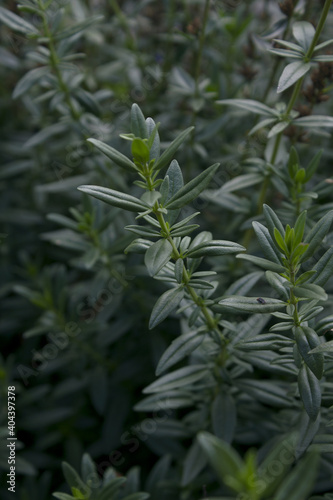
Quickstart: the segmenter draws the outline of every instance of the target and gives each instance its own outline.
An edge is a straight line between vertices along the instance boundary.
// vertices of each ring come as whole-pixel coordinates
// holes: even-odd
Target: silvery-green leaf
[[[92,144],[118,165],[126,170],[131,171],[138,171],[137,167],[131,160],[121,153],[114,148],[110,146],[99,140],[94,139],[90,138],[86,141]]]
[[[27,35],[32,34],[38,34],[38,31],[35,26],[28,22],[24,19],[18,16],[9,10],[2,7],[0,7],[0,20],[7,26],[14,31]]]
[[[266,257],[273,262],[277,264],[281,264],[282,263],[281,259],[281,255],[267,228],[260,223],[254,221],[252,225],[258,239],[260,245]]]
[[[258,479],[263,486],[263,491],[264,497],[268,497],[274,493],[279,485],[282,484],[289,470],[294,462],[294,435],[293,434],[278,440],[276,444],[270,450],[258,467]],[[275,474],[270,474],[276,463],[279,463],[279,468],[275,470]],[[280,460],[283,455],[284,460]]]
[[[259,115],[268,116],[272,116],[277,117],[280,115],[277,111],[258,101],[253,100],[249,99],[226,99],[222,100],[216,101],[216,104],[231,105],[254,113]]]
[[[135,102],[132,106],[131,111],[131,126],[132,132],[135,136],[135,137],[143,139],[148,138],[148,133],[146,121],[141,109],[140,108]]]
[[[171,143],[154,164],[154,170],[160,170],[169,164],[173,159],[175,153],[188,136],[192,131],[195,127],[189,127],[184,131]]]
[[[286,307],[286,303],[278,299],[268,298],[264,298],[233,296],[231,296],[226,298],[219,301],[218,305],[214,306],[217,310],[225,310],[242,312],[247,313],[268,313],[277,311]]]
[[[283,266],[274,262],[271,262],[270,260],[251,255],[245,254],[240,254],[235,257],[237,258],[249,261],[258,266],[266,270],[270,270],[278,273],[282,273],[286,271],[285,270]]]
[[[155,276],[164,266],[170,260],[173,250],[171,245],[168,240],[164,239],[160,239],[149,247],[145,254],[145,264],[149,272],[150,276]]]
[[[310,354],[325,353],[329,353],[333,352],[333,340],[330,341],[326,342],[325,342],[319,345],[310,351],[309,350]]]
[[[134,252],[135,253],[144,254],[152,244],[152,242],[148,240],[138,238],[133,241],[125,248],[124,253]]]
[[[177,191],[164,206],[168,209],[174,209],[181,208],[189,203],[199,196],[200,193],[207,187],[214,176],[218,169],[220,164],[216,163],[208,168]]]
[[[45,143],[45,142],[53,140],[57,135],[68,133],[68,125],[63,122],[55,123],[44,128],[35,134],[31,137],[27,141],[24,145],[25,148],[30,149]]]
[[[181,486],[185,487],[195,480],[207,463],[207,457],[202,453],[202,449],[197,440],[195,440],[190,447],[183,462],[183,471],[181,481]]]
[[[188,258],[197,258],[205,256],[215,256],[224,255],[232,253],[237,253],[246,250],[243,246],[233,242],[221,240],[213,240],[204,242],[194,247],[187,251],[186,256]]]
[[[283,236],[284,238],[285,232],[284,228],[280,220],[276,214],[268,205],[264,204],[263,207],[263,211],[267,226],[267,227],[272,238],[274,238],[274,228],[276,227]]]
[[[220,391],[215,398],[212,405],[211,413],[212,425],[215,436],[223,440],[229,444],[233,441],[234,434],[236,426],[237,413],[235,401],[233,397],[228,393],[223,392],[225,391]]]
[[[296,51],[282,49],[278,49],[274,48],[273,49],[269,49],[269,52],[282,57],[287,57],[297,59],[303,59],[303,55],[300,52]]]
[[[328,46],[329,45],[333,44],[333,39],[329,39],[331,40],[328,40],[319,44],[314,48],[314,52],[316,52]]]
[[[161,358],[156,369],[156,375],[159,375],[181,360],[192,352],[201,344],[203,339],[203,335],[198,333],[196,330],[187,333],[180,336],[175,339],[164,353]]]
[[[154,306],[151,315],[149,324],[149,328],[152,329],[165,319],[168,315],[176,309],[179,305],[184,296],[184,290],[182,286],[169,290],[162,294],[157,301]]]
[[[321,402],[321,391],[319,382],[317,378],[306,364],[303,364],[299,371],[298,382],[299,389],[301,398],[303,402],[305,409],[311,420],[316,420],[317,417],[320,410]]]
[[[271,333],[267,334],[262,334],[255,336],[236,344],[235,348],[245,351],[260,350],[267,350],[276,349],[282,347],[291,346],[292,341],[287,338],[276,334]]]
[[[57,40],[63,40],[63,39],[71,37],[83,31],[104,19],[104,15],[94,15],[96,16],[91,16],[84,20],[79,23],[75,24],[68,28],[62,31],[57,32],[53,37]]]
[[[297,297],[301,297],[318,300],[325,301],[326,301],[328,297],[324,289],[321,287],[312,283],[305,283],[293,288],[294,292],[294,293]]]
[[[292,121],[295,125],[302,127],[307,127],[311,128],[318,127],[329,127],[329,128],[333,127],[333,117],[329,116],[321,115],[309,115],[311,116],[306,116],[298,118]]]
[[[290,123],[288,122],[290,121],[282,121],[273,126],[271,130],[269,131],[268,138],[269,139],[274,136],[280,133],[288,127]]]
[[[271,125],[276,122],[277,119],[275,118],[268,118],[261,121],[251,129],[248,133],[249,137],[250,136],[254,134],[259,130],[262,128],[267,127],[270,125]]]
[[[278,383],[272,383],[271,381],[263,380],[244,379],[235,379],[235,385],[246,394],[251,395],[255,400],[274,407],[278,408],[289,407],[293,405],[293,401],[289,396],[288,398],[286,387]]]
[[[145,203],[151,207],[158,201],[161,196],[161,193],[157,191],[147,191],[142,195],[141,200]]]
[[[175,389],[177,390],[166,391],[162,394],[158,393],[150,395],[142,400],[134,406],[134,410],[142,412],[159,411],[164,410],[168,410],[180,408],[188,407],[193,405],[193,398],[191,393],[185,390],[179,390]]]
[[[283,40],[277,39],[273,39],[273,41],[278,43],[278,44],[283,46],[289,49],[299,52],[299,53],[305,55],[304,50],[301,46],[291,42]]]
[[[333,62],[333,55],[320,55],[312,58],[312,61],[321,62]]]
[[[331,210],[320,219],[306,236],[304,243],[309,245],[303,255],[301,260],[304,261],[311,257],[315,252],[322,242],[329,230],[331,226],[333,219],[333,210]]]
[[[205,365],[202,364],[198,365],[190,365],[179,369],[165,375],[155,381],[143,390],[144,393],[148,393],[162,392],[172,390],[177,388],[186,386],[192,384],[197,381],[202,379],[209,374],[209,368]]]
[[[110,482],[109,480],[105,485],[103,484],[102,490],[99,492],[96,500],[109,500],[110,498],[114,498],[115,496],[121,488],[125,484],[126,480],[126,477],[117,477],[113,479],[112,478]]]
[[[222,187],[219,192],[223,198],[224,192],[232,192],[250,187],[251,186],[261,183],[263,180],[263,175],[256,173],[246,174],[238,176],[231,180],[224,183]]]
[[[318,353],[310,353],[310,351],[316,348],[320,343],[318,336],[312,328],[304,326],[295,328],[295,338],[296,342],[299,352],[304,360],[306,364],[319,380],[323,374],[323,358],[322,354]]]
[[[182,172],[178,163],[176,160],[172,160],[168,169],[165,177],[168,178],[168,191],[164,194],[163,205],[167,202],[183,187],[184,183]],[[169,209],[166,215],[165,219],[171,226],[176,221],[180,211],[179,209],[171,210]]]
[[[40,67],[33,69],[29,71],[19,80],[14,89],[13,94],[13,100],[21,96],[27,92],[31,87],[41,80],[43,76],[46,76],[49,72],[49,68],[45,66],[46,67]]]
[[[148,133],[149,140],[148,143],[152,143],[150,149],[150,158],[148,159],[152,160],[154,159],[156,160],[159,158],[160,154],[160,141],[159,134],[157,128],[157,126],[152,118],[148,117],[146,120],[147,129]],[[152,138],[153,136],[153,140],[152,142]],[[154,136],[151,135],[154,134]]]
[[[126,193],[124,193],[100,186],[84,185],[79,187],[78,186],[78,190],[90,195],[113,206],[115,206],[127,210],[135,212],[141,212],[146,210],[150,207],[140,200]]]
[[[221,480],[224,481],[229,478],[238,478],[239,472],[244,468],[244,464],[238,453],[228,444],[209,433],[204,431],[201,431],[198,436],[198,440],[205,454]]]
[[[71,488],[75,487],[77,489],[82,493],[86,494],[90,493],[90,488],[84,483],[79,475],[74,468],[67,463],[68,462],[64,462],[63,461],[62,466],[63,473],[66,479],[66,481]]]
[[[296,466],[288,476],[287,476],[274,496],[274,500],[302,500],[310,496],[316,479],[319,462],[319,455],[316,453],[308,453]]]
[[[311,68],[311,64],[302,61],[298,62],[293,62],[286,66],[279,80],[277,91],[278,94],[284,91],[295,83],[307,73]]]
[[[294,22],[292,29],[293,35],[298,42],[304,50],[306,52],[307,52],[311,44],[315,34],[315,29],[311,23],[304,21]]]

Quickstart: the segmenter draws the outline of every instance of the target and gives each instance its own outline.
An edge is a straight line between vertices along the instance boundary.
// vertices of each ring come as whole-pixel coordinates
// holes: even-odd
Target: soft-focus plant
[[[10,500],[14,495],[7,490],[7,386],[16,385],[17,444],[16,451],[17,497],[26,500],[60,498],[182,500],[202,499],[295,500],[331,498],[333,485],[332,410],[332,290],[332,99],[332,1],[285,0],[280,2],[215,0],[151,1],[25,0],[19,3],[10,1],[0,7],[0,99],[1,279],[0,434],[1,499]]]

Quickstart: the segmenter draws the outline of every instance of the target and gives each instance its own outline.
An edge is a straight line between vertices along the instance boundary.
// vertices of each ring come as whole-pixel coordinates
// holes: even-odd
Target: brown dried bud
[[[284,135],[290,138],[296,138],[297,136],[297,128],[295,126],[291,125],[290,125],[283,131],[283,135]]]
[[[319,70],[323,78],[330,78],[332,75],[333,66],[332,63],[320,63],[319,66]]]
[[[299,105],[296,109],[300,114],[300,116],[307,116],[311,115],[312,110],[311,109],[309,106],[305,105]]]
[[[245,54],[248,58],[254,58],[255,56],[255,46],[252,39],[251,35],[248,35],[247,40],[248,44],[243,46],[243,50]]]
[[[199,17],[198,16],[194,18],[192,22],[187,25],[186,30],[188,33],[196,35],[199,31],[201,27],[201,21]]]
[[[318,85],[321,81],[321,76],[319,70],[320,69],[316,69],[312,72],[311,77],[311,79],[315,85]]]
[[[246,80],[251,81],[256,75],[258,71],[258,70],[254,68],[251,65],[245,64],[239,69],[239,73],[244,76]]]
[[[298,142],[305,143],[309,142],[309,138],[307,133],[299,130],[298,128],[292,125],[288,126],[283,132],[284,135],[288,137],[293,141]]]
[[[287,17],[291,17],[293,13],[294,9],[294,1],[292,0],[285,0],[279,3],[279,7],[282,13],[286,15]]]

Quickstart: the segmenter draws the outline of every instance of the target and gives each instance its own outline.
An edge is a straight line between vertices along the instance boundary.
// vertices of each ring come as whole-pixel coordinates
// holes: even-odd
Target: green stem
[[[71,100],[70,92],[66,84],[63,79],[61,72],[58,65],[59,61],[57,53],[55,47],[53,35],[50,29],[48,24],[47,19],[45,12],[45,7],[42,2],[43,1],[39,0],[38,3],[41,10],[43,11],[42,20],[45,35],[48,39],[48,44],[50,52],[50,64],[57,78],[60,90],[64,93],[65,101],[70,111],[72,117],[76,122],[80,118],[80,114],[75,108]]]
[[[281,61],[279,58],[276,58],[271,75],[263,95],[262,102],[265,102],[268,96],[269,92],[273,85],[277,72],[278,69],[280,65]],[[258,117],[257,121],[258,121],[260,117]],[[283,39],[285,38],[284,36]]]
[[[110,4],[116,15],[118,19],[120,24],[126,33],[128,46],[131,50],[136,50],[136,46],[134,38],[128,24],[126,16],[123,13],[117,1],[118,0],[109,0]]]
[[[207,307],[202,302],[201,298],[197,294],[193,288],[189,285],[190,277],[185,267],[184,266],[183,273],[183,278],[186,289],[191,297],[194,303],[200,308],[203,315],[210,330],[217,330],[221,339],[224,340],[222,334],[219,329],[215,320],[211,315]],[[171,245],[173,250],[174,257],[177,261],[177,259],[182,258],[175,244],[168,228],[164,219],[163,214],[156,209],[155,214],[160,224],[162,231],[167,235],[167,239]]]
[[[293,108],[299,96],[301,89],[303,81],[305,77],[303,76],[302,78],[298,80],[294,88],[291,96],[286,110],[286,114],[289,115]],[[283,134],[281,133],[278,135],[280,136]]]
[[[331,5],[333,0],[326,0],[318,25],[316,29],[314,37],[308,50],[306,55],[306,59],[311,59],[311,57],[324,26]],[[299,96],[305,76],[298,80],[294,88],[286,109],[286,116],[289,116]],[[259,196],[257,206],[257,214],[261,214],[262,210],[270,183],[271,174],[268,174],[264,181]],[[278,154],[283,132],[280,132],[276,137],[271,158],[270,163],[274,165]],[[253,234],[253,229],[248,229],[245,234],[243,244],[246,248],[250,244]]]
[[[289,270],[290,277],[290,281],[292,285],[292,287],[290,290],[290,304],[294,306],[294,314],[293,312],[294,322],[295,326],[300,326],[300,320],[298,314],[298,301],[294,293],[295,281],[296,276],[295,275],[295,271],[292,266],[291,264],[290,267],[290,272]]]
[[[206,0],[204,8],[203,17],[202,27],[200,32],[199,43],[199,47],[196,59],[194,76],[195,80],[195,97],[198,97],[199,93],[199,80],[201,65],[203,51],[204,45],[206,28],[207,24],[210,6],[210,0]]]
[[[276,74],[281,62],[281,58],[276,58],[270,78],[267,85],[263,96],[262,101],[265,102],[267,98],[276,76]],[[283,33],[282,37],[283,41],[287,36],[290,27],[291,17],[288,20],[287,25]]]
[[[305,59],[310,60],[312,56],[318,40],[321,34],[333,0],[326,0],[321,16],[312,41],[310,46],[306,54]],[[294,88],[286,110],[286,114],[288,117],[292,110],[299,96],[305,76],[298,80]],[[278,147],[274,147],[273,154],[272,153],[271,163],[274,163],[278,152]],[[275,144],[281,140],[282,132],[277,135]]]
[[[271,174],[269,174],[265,179],[260,192],[258,201],[257,210],[257,214],[260,214],[262,212],[262,208],[266,198],[268,187],[269,187]],[[296,84],[295,86],[286,110],[286,115],[289,115],[298,97],[303,83],[304,77],[302,77]],[[275,162],[279,151],[279,147],[282,139],[282,131],[276,137],[274,145],[270,162],[273,166]]]
[[[172,36],[173,32],[174,20],[176,9],[176,4],[175,0],[169,0],[168,4],[167,21],[167,25],[168,35],[166,43],[165,57],[163,65],[163,70],[162,85],[164,85],[172,66],[173,44]]]
[[[294,307],[294,315],[293,313],[294,322],[295,326],[300,326],[300,320],[298,314],[298,303],[293,291],[293,289],[291,289],[290,294],[290,302]]]
[[[206,0],[203,13],[203,20],[200,32],[199,40],[199,44],[198,51],[196,56],[194,74],[195,88],[194,93],[194,97],[198,98],[200,93],[199,88],[199,81],[202,58],[205,39],[206,28],[208,20],[209,14],[210,4],[210,0]],[[191,125],[195,127],[196,122],[198,113],[196,110],[193,110]],[[190,169],[191,167],[192,161],[188,161],[186,167],[185,173],[187,178],[189,178]],[[195,140],[195,129],[193,129],[190,140],[191,144],[192,151],[194,146]]]
[[[272,86],[275,79],[278,68],[281,62],[281,58],[276,58],[276,59],[270,79],[266,87],[263,97],[262,101],[265,102],[268,96],[268,94]],[[282,37],[283,40],[285,40],[288,34],[290,27],[290,25],[292,18],[294,12],[299,0],[296,0],[294,4],[293,11],[293,12],[288,19],[287,24],[284,30]],[[304,18],[307,18],[306,14]]]
[[[268,175],[264,180],[263,184],[260,191],[257,206],[257,214],[260,214],[265,200],[270,181],[270,177]],[[263,95],[262,102],[265,102],[267,98],[276,76],[277,71],[280,65],[281,61],[279,58],[276,58],[271,75]],[[248,229],[245,233],[243,241],[243,246],[248,247],[251,241],[253,234],[253,229]],[[287,25],[282,35],[282,39],[286,38],[290,28],[291,17],[289,17]],[[278,141],[276,141],[274,146],[273,155],[275,158],[280,144],[281,136]],[[257,123],[260,117],[258,116],[255,123]],[[296,8],[297,1],[295,5]]]
[[[296,206],[296,217],[297,219],[301,212],[301,200],[299,194],[299,192],[296,193],[296,198],[295,202]]]
[[[329,10],[333,0],[326,0],[318,25],[316,29],[314,37],[309,48],[305,57],[306,59],[310,60],[313,54],[315,47],[323,29]],[[305,76],[298,80],[294,88],[287,107],[285,115],[288,116],[292,110],[299,96]],[[267,182],[265,181],[262,188],[259,198],[258,207],[258,213],[261,213],[263,203],[266,197],[267,190],[269,185],[269,177],[266,178]],[[272,156],[270,161],[273,165],[276,160],[283,132],[280,132],[276,137],[272,155]]]
[[[332,3],[332,0],[326,0],[321,16],[316,29],[315,34],[310,46],[306,55],[309,58],[311,58],[317,43],[322,31]]]

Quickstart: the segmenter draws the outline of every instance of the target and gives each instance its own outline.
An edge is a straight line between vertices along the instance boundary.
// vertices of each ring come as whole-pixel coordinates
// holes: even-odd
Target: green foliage
[[[330,99],[333,77],[331,0],[295,2],[136,1],[25,0],[0,7],[1,153],[0,179],[3,228],[0,232],[2,353],[0,357],[1,407],[0,437],[1,499],[14,498],[6,483],[8,471],[7,387],[16,387],[16,498],[25,499],[155,500],[277,500],[332,499],[333,465],[332,409],[333,295],[332,105]]]
[[[132,490],[136,488],[136,481],[131,480],[131,470],[128,477],[118,477],[117,471],[111,467],[105,470],[103,481],[99,478],[96,467],[91,458],[88,454],[83,454],[81,467],[84,480],[82,480],[78,473],[67,463],[63,462],[62,467],[64,475],[73,495],[70,495],[59,492],[53,493],[53,497],[62,500],[67,500],[75,498],[85,500],[85,499],[110,500],[114,498],[128,500],[146,500],[151,496],[143,492],[136,492],[132,494]],[[130,491],[131,493],[127,495],[124,489],[124,485]]]

